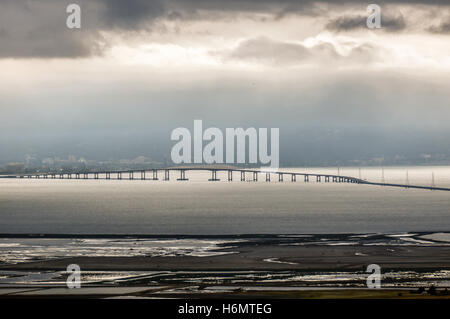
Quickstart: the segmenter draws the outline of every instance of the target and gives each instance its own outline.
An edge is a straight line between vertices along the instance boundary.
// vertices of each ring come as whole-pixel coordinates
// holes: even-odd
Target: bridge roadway
[[[168,168],[130,170],[108,171],[87,172],[85,171],[80,172],[62,173],[42,173],[6,175],[0,176],[0,178],[9,178],[62,179],[102,179],[109,180],[111,179],[122,180],[124,174],[128,174],[128,180],[158,180],[158,172],[164,172],[164,176],[163,180],[167,181],[170,180],[170,172],[173,171],[179,172],[179,176],[178,181],[187,181],[186,175],[186,171],[207,171],[211,172],[211,177],[208,181],[221,181],[217,176],[217,172],[227,172],[227,181],[233,181],[233,172],[240,174],[240,181],[246,181],[246,173],[251,175],[251,179],[247,180],[257,182],[259,174],[265,175],[265,182],[271,182],[271,176],[278,176],[278,181],[283,182],[286,175],[293,182],[297,182],[297,176],[303,177],[304,182],[309,182],[310,178],[319,182],[351,183],[371,185],[432,190],[450,191],[450,188],[430,186],[388,183],[372,182],[350,176],[335,175],[329,174],[303,173],[295,172],[275,171],[259,169],[244,169],[228,167],[227,168],[213,167],[170,167]],[[147,172],[151,172],[151,178],[146,177]],[[140,174],[139,178],[135,178],[134,174]],[[100,174],[105,177],[100,178]]]

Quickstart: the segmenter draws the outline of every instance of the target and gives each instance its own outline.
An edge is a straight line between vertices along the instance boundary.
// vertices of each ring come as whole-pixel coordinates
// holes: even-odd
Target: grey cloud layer
[[[358,29],[365,29],[367,28],[366,24],[367,16],[359,15],[353,15],[349,16],[343,16],[336,18],[332,20],[326,25],[327,29],[334,31],[348,31]],[[395,15],[390,14],[386,15],[382,15],[381,24],[383,30],[392,31],[397,31],[402,30],[406,28],[406,22],[402,14],[397,14]]]
[[[0,3],[0,57],[24,58],[35,57],[43,58],[52,57],[62,58],[81,57],[101,54],[107,45],[100,31],[109,30],[126,31],[143,29],[156,18],[164,15],[166,11],[163,2],[157,1],[133,0],[126,1],[118,0],[37,0],[33,1],[21,0],[5,0]],[[67,14],[66,9],[70,3],[80,4],[81,10],[81,29],[68,29],[66,25]]]
[[[438,24],[430,27],[428,30],[429,31],[433,33],[450,33],[450,17],[446,17],[448,18],[444,21],[440,21],[442,22]]]
[[[157,18],[172,19],[204,19],[214,12],[231,15],[238,12],[258,12],[272,14],[275,19],[290,13],[321,17],[327,12],[322,9],[317,9],[317,5],[330,5],[336,8],[347,6],[353,7],[358,10],[364,9],[367,5],[366,1],[352,0],[341,1],[335,0],[318,1],[308,0],[169,0],[63,0],[3,0],[0,4],[0,57],[11,57],[15,58],[26,57],[80,57],[101,54],[108,45],[101,36],[101,31],[112,30],[118,32],[141,31],[151,31],[152,24]],[[66,28],[66,9],[67,5],[74,2],[82,7],[82,30],[70,30]],[[331,21],[328,25],[329,29],[340,31],[355,29],[364,23],[363,17],[357,16],[343,17]],[[443,0],[426,1],[422,0],[396,0],[394,1],[377,1],[381,4],[421,4],[450,7],[449,1]],[[405,23],[402,16],[391,17],[387,16],[382,23],[385,27],[393,31],[405,28]],[[450,23],[443,21],[428,30],[434,32],[448,32]]]
[[[104,42],[96,28],[85,27],[80,30],[71,30],[66,27],[66,7],[71,2],[59,1],[48,1],[38,0],[33,2],[20,0],[16,1],[12,0],[6,0],[0,4],[0,57],[24,58],[33,57],[80,57],[93,55],[101,53],[103,49]]]
[[[307,47],[299,43],[294,43],[277,41],[264,37],[257,38],[246,40],[240,43],[237,48],[225,54],[224,59],[241,60],[266,64],[270,64],[276,66],[285,66],[298,65],[306,62],[311,63],[317,62],[321,64],[326,63],[339,64],[339,62],[350,61],[353,63],[366,63],[373,59],[379,50],[368,44],[357,45],[351,49],[349,53],[345,55],[340,54],[332,43],[324,42],[315,45],[311,47]]]

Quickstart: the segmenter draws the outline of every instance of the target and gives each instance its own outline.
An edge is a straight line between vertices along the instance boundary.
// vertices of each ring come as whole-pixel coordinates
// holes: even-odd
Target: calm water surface
[[[171,181],[111,180],[56,180],[0,179],[0,233],[103,234],[200,234],[207,235],[257,233],[283,234],[290,233],[348,233],[426,231],[450,231],[450,192],[405,189],[364,185],[305,182],[299,176],[296,183],[292,183],[287,175],[284,183],[279,183],[274,175],[271,183],[266,183],[262,174],[259,182],[240,182],[236,173],[234,182],[226,182],[226,173],[218,174],[222,182],[208,182],[209,173],[187,172],[188,181],[176,182],[177,175],[171,175]],[[405,183],[407,170],[410,184],[431,185],[433,172],[435,186],[450,187],[450,167],[397,167],[384,169],[385,182]],[[364,178],[373,181],[381,181],[383,175],[380,168],[342,168],[339,174]],[[337,174],[337,168],[298,168],[285,171]]]

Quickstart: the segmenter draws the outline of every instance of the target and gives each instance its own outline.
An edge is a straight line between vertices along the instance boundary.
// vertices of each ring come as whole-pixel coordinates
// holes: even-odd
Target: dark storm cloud
[[[29,58],[33,57],[44,58],[61,58],[82,57],[101,54],[107,45],[100,31],[111,30],[126,31],[143,29],[155,19],[164,15],[166,11],[162,1],[130,0],[126,1],[118,0],[37,0],[33,1],[21,0],[3,0],[0,4],[0,57],[17,58]],[[69,29],[66,25],[66,20],[69,14],[65,10],[70,3],[77,3],[81,8],[81,29]]]
[[[342,16],[337,18],[330,21],[326,26],[328,30],[337,31],[349,31],[357,29],[367,29],[366,21],[368,16],[358,15],[353,15],[351,16]],[[397,31],[402,30],[406,28],[406,23],[403,15],[399,14],[393,15],[383,15],[382,13],[381,24],[382,29],[389,31]]]
[[[96,28],[68,29],[66,25],[67,14],[66,8],[70,1],[38,0],[34,1],[16,0],[5,0],[0,3],[0,57],[15,58],[30,58],[37,57],[42,58],[59,57],[63,58],[70,57],[81,57],[99,54],[103,51],[105,43]]]
[[[320,17],[327,16],[327,9],[317,8],[318,4],[331,5],[333,9],[346,8],[364,9],[367,5],[367,1],[351,0],[340,1],[336,0],[317,1],[309,0],[149,0],[37,0],[32,1],[24,0],[1,0],[0,5],[0,58],[22,58],[37,57],[41,58],[58,57],[80,57],[101,54],[107,45],[101,35],[102,31],[126,32],[135,31],[155,32],[151,29],[156,19],[175,19],[179,20],[212,19],[217,14],[232,16],[240,12],[256,12],[270,14],[276,19],[288,14],[300,14]],[[71,3],[78,3],[82,10],[82,30],[71,30],[66,27],[66,7]],[[356,28],[364,23],[363,17],[345,17],[329,23],[329,28],[337,30],[347,30]],[[379,5],[388,4],[420,4],[450,6],[449,0],[395,0],[393,1],[378,1]],[[391,20],[385,18],[383,22],[384,27],[393,31],[405,28],[403,17]],[[449,25],[443,24],[433,29],[434,32],[444,32]]]
[[[124,0],[108,0],[106,1],[101,1],[104,5],[104,10],[102,13],[106,26],[110,27],[128,29],[136,29],[142,27],[142,24],[151,21],[157,17],[165,15],[167,11],[162,1],[132,0],[122,1]]]

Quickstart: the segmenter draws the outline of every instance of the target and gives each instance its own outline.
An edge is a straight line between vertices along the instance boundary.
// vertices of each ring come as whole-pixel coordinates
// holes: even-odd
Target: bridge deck
[[[172,171],[176,171],[180,172],[181,178],[177,180],[186,180],[185,175],[185,171],[210,171],[213,175],[212,180],[217,181],[216,173],[221,171],[224,172],[229,172],[249,173],[253,174],[253,180],[257,181],[257,174],[266,174],[266,181],[270,181],[270,174],[279,175],[279,181],[283,181],[283,175],[291,176],[292,181],[296,181],[296,176],[304,176],[305,182],[309,182],[309,177],[316,178],[316,181],[321,182],[323,177],[326,182],[336,182],[353,183],[369,185],[420,189],[446,191],[450,191],[450,188],[430,186],[372,182],[360,179],[355,177],[329,174],[279,171],[259,169],[252,169],[224,167],[170,167],[168,168],[148,169],[108,171],[98,171],[94,172],[88,171],[71,172],[20,174],[2,175],[0,178],[37,178],[64,179],[64,175],[69,179],[90,179],[88,175],[94,175],[94,179],[100,179],[98,175],[106,175],[107,177],[101,179],[111,179],[111,174],[117,174],[117,179],[127,179],[122,177],[122,174],[129,174],[129,180],[146,180],[145,173],[150,172],[157,173],[151,179],[158,179],[157,176],[158,171],[165,171],[164,180],[168,180],[169,176],[168,172]],[[141,178],[134,178],[134,173],[141,174]],[[229,181],[233,180],[232,175],[227,177]],[[77,178],[72,178],[73,174]],[[240,181],[243,181],[242,176]]]

